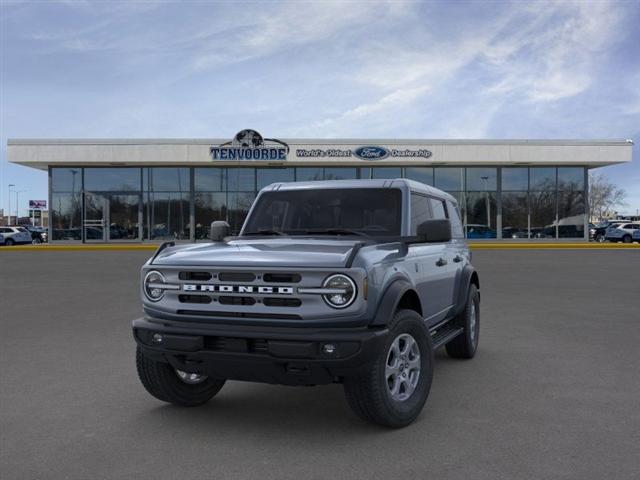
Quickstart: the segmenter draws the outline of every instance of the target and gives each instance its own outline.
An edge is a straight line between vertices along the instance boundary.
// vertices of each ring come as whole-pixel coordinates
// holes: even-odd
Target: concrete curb
[[[538,249],[542,250],[555,249],[605,250],[628,249],[640,249],[640,244],[608,243],[510,243],[501,243],[469,242],[470,249],[477,250],[519,250],[523,249],[534,250]],[[37,251],[41,252],[50,251],[123,251],[140,250],[153,251],[157,249],[160,244],[94,244],[90,245],[82,244],[75,244],[71,245],[20,245],[8,247],[4,246],[0,246],[0,252],[19,251]]]

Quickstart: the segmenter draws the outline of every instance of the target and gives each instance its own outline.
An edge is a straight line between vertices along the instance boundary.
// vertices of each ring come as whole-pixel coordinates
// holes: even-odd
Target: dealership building
[[[170,240],[206,241],[210,223],[215,220],[228,220],[233,232],[238,231],[257,192],[270,183],[332,179],[410,178],[447,191],[458,199],[469,239],[534,239],[542,241],[588,240],[588,169],[631,161],[633,142],[629,140],[422,140],[392,139],[267,139],[252,130],[244,130],[231,139],[13,139],[8,141],[9,162],[48,171],[49,235],[54,242],[132,242]]]

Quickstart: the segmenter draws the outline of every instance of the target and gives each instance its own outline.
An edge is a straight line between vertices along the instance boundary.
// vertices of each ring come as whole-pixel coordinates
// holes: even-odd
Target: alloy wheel
[[[391,345],[387,354],[385,366],[385,379],[390,396],[394,401],[403,402],[410,398],[417,386],[420,375],[421,362],[420,359],[420,350],[418,344],[412,335],[408,333],[402,333],[395,338]]]

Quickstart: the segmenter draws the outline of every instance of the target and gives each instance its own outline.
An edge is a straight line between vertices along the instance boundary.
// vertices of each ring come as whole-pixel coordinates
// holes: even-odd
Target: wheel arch
[[[471,265],[467,264],[463,269],[458,279],[455,292],[454,299],[456,307],[455,310],[457,316],[464,308],[467,302],[467,300],[469,289],[472,284],[480,291],[480,286],[479,275]]]
[[[393,281],[386,289],[377,307],[376,313],[371,325],[385,325],[389,323],[396,311],[400,308],[412,309],[422,316],[423,309],[418,295],[413,285],[406,279],[401,278]]]

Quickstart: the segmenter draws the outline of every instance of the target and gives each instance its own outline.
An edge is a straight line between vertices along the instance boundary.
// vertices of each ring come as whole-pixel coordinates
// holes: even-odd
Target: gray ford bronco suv
[[[151,396],[181,406],[202,405],[218,393],[227,379],[291,385],[343,384],[349,405],[363,419],[391,427],[407,426],[420,414],[431,387],[435,349],[443,346],[452,358],[473,358],[479,338],[479,279],[470,262],[470,253],[465,243],[456,199],[439,190],[408,179],[327,181],[271,184],[259,193],[238,236],[230,237],[227,222],[214,222],[211,227],[211,243],[177,245],[165,243],[142,268],[141,293],[145,316],[133,321],[133,332],[137,347],[137,368],[140,380]]]

